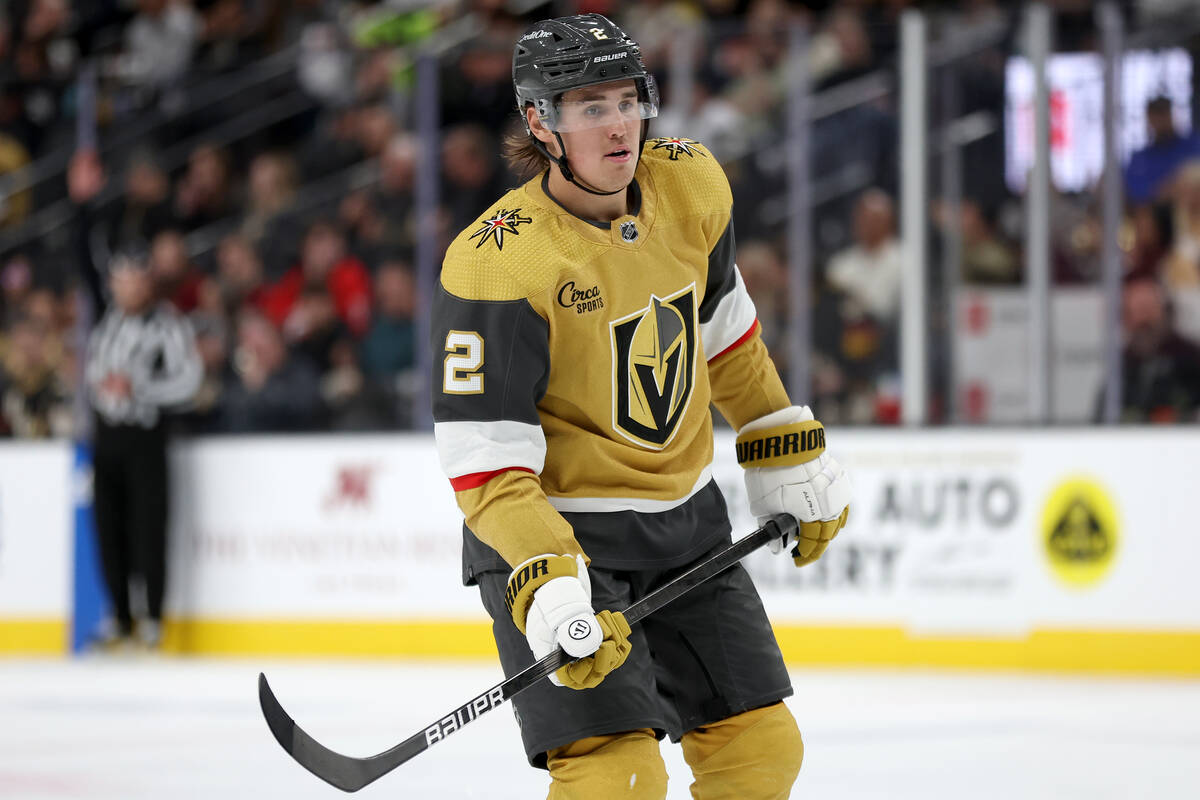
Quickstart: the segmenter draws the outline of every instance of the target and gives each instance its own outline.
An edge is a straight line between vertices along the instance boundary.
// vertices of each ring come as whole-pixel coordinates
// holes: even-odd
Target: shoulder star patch
[[[532,222],[532,218],[519,215],[520,208],[510,210],[501,209],[493,213],[492,217],[483,221],[480,228],[469,237],[471,239],[480,238],[476,245],[477,249],[490,240],[494,241],[498,249],[503,250],[504,234],[520,235],[517,226]]]
[[[669,160],[677,160],[682,153],[690,157],[697,155],[704,157],[704,153],[693,146],[700,143],[693,139],[670,137],[660,137],[651,140],[654,150],[661,149],[669,149]]]

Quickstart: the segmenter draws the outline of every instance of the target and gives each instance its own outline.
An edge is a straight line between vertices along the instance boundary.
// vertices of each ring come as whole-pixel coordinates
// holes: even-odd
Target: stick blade
[[[261,708],[265,719],[273,735],[286,752],[293,754],[295,722],[284,710],[271,689],[264,673],[260,672],[258,683],[258,691]]]
[[[274,695],[264,674],[260,673],[258,684],[260,705],[265,719],[273,735],[286,752],[298,763],[318,777],[337,788],[347,792],[355,792],[377,778],[378,774],[372,775],[361,760],[341,755],[323,746],[302,730],[287,713]]]

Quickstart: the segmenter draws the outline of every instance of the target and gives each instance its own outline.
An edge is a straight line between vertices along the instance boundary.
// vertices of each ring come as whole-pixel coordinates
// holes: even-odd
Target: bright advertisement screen
[[[1094,53],[1055,54],[1047,61],[1047,76],[1050,98],[1051,171],[1053,183],[1060,191],[1075,192],[1090,189],[1098,183],[1103,167],[1104,145],[1103,128],[1104,96],[1102,56]],[[1156,51],[1129,51],[1123,56],[1120,130],[1122,163],[1126,163],[1133,152],[1149,143],[1145,111],[1147,101],[1162,94],[1172,100],[1177,128],[1182,132],[1191,131],[1192,59],[1185,50],[1179,48]],[[1006,65],[1006,104],[1005,115],[1006,149],[1005,169],[1007,186],[1015,192],[1023,192],[1033,162],[1035,78],[1031,64],[1025,57],[1011,57]]]

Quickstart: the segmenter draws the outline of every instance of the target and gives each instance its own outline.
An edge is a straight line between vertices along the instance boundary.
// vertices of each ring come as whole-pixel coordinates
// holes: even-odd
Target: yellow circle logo
[[[1119,542],[1119,519],[1115,505],[1109,493],[1096,481],[1076,476],[1060,483],[1050,495],[1043,509],[1041,519],[1041,535],[1043,548],[1056,576],[1069,585],[1082,588],[1094,585],[1104,578],[1112,566]]]

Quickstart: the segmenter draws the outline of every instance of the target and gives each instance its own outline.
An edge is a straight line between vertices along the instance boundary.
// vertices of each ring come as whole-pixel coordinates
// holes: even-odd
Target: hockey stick
[[[301,729],[285,711],[274,695],[264,674],[259,675],[259,700],[265,719],[277,741],[299,764],[330,784],[347,792],[355,792],[379,778],[554,672],[571,659],[561,648],[512,677],[480,694],[391,749],[373,756],[361,758],[342,755],[323,746]],[[761,528],[727,547],[630,606],[623,614],[631,625],[648,616],[702,583],[731,567],[750,553],[772,540],[794,535],[797,522],[789,516],[779,514]]]

